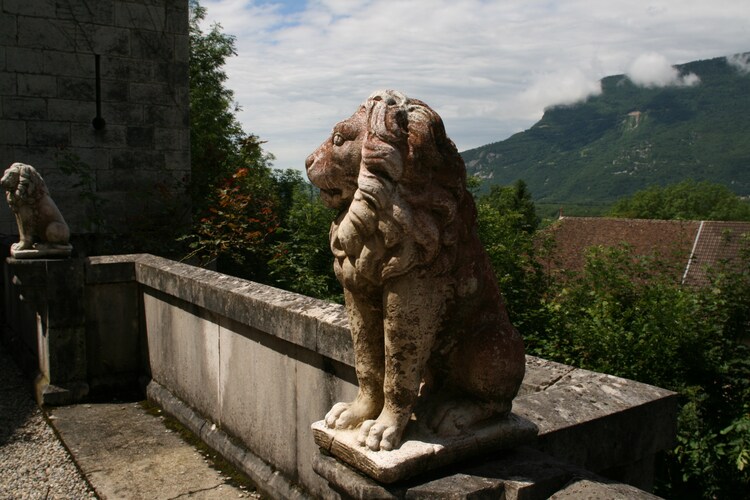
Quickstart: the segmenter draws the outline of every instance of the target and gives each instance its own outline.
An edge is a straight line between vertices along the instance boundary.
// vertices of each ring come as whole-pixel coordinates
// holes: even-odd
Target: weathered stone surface
[[[508,413],[524,374],[524,347],[520,336],[509,320],[489,260],[476,234],[476,208],[467,187],[464,162],[446,134],[440,117],[424,103],[392,90],[374,92],[350,118],[337,124],[330,138],[306,159],[307,175],[320,190],[324,204],[342,211],[332,225],[330,234],[336,275],[344,287],[360,391],[354,401],[335,404],[325,417],[326,426],[341,430],[359,428],[357,440],[372,451],[398,449],[416,405],[423,407],[424,423],[440,435],[459,435],[477,421]]]
[[[653,469],[653,453],[669,448],[675,432],[676,394],[646,385],[527,357],[525,392],[514,399],[514,412],[536,422],[543,432],[531,446],[541,450],[519,449],[501,453],[493,452],[383,487],[331,456],[321,456],[309,425],[334,402],[351,398],[357,391],[350,337],[344,308],[150,255],[86,258],[86,286],[95,307],[94,295],[116,295],[124,290],[130,297],[118,304],[113,296],[96,314],[86,313],[86,337],[99,335],[96,341],[87,339],[86,353],[107,360],[111,353],[99,356],[98,349],[135,351],[125,324],[117,330],[118,309],[137,308],[130,317],[143,321],[138,327],[152,344],[140,354],[154,357],[141,365],[183,401],[196,430],[210,445],[257,469],[257,477],[277,489],[271,498],[284,498],[297,482],[315,497],[337,498],[326,482],[347,476],[355,498],[402,498],[409,490],[429,483],[434,492],[454,475],[503,480],[507,500],[547,498],[576,477],[590,478],[582,467],[608,478],[647,488]],[[47,367],[52,353],[72,362],[81,352],[48,349],[38,343],[36,310],[29,309],[30,297],[43,297],[44,287],[23,285],[44,283],[49,277],[71,284],[71,265],[80,265],[79,274],[83,275],[83,263],[75,260],[9,260],[5,271],[10,298],[23,294],[25,300],[8,300],[5,318],[13,326],[23,323],[31,327],[30,334],[13,341],[20,351],[33,353],[34,362]],[[278,463],[257,462],[266,449],[250,450],[239,436],[264,433],[267,420],[276,417],[292,421],[276,424],[272,456]],[[53,383],[39,379],[44,397],[61,401],[87,386],[63,381],[53,372]],[[68,340],[84,331],[62,317],[47,324],[65,326],[45,338],[64,341],[68,347],[81,346]],[[107,366],[88,364],[91,387],[102,382]],[[69,311],[80,319],[80,306],[57,300],[51,311]],[[222,423],[231,421],[244,428],[230,438]],[[228,397],[245,400],[223,405],[211,397]],[[221,392],[222,377],[232,378],[232,389]],[[130,369],[115,359],[113,371]],[[74,295],[58,288],[53,294],[65,297]],[[261,383],[280,390],[255,389]],[[246,351],[256,367],[247,367]],[[264,446],[268,438],[249,440]],[[76,290],[83,286],[84,278],[77,278]],[[254,405],[251,419],[245,405]],[[283,384],[274,382],[280,376],[287,377]],[[336,466],[333,476],[325,464]],[[470,485],[483,488],[482,480]],[[239,321],[240,327],[225,327]],[[6,335],[17,335],[7,328]]]
[[[627,484],[625,484],[581,478],[572,480],[569,484],[549,497],[550,500],[592,500],[597,499],[620,500],[651,500],[661,498]]]
[[[451,476],[426,483],[409,489],[404,497],[408,500],[433,500],[438,498],[448,500],[491,500],[503,498],[504,484],[502,480],[493,478],[473,476],[465,474],[456,474]]]
[[[189,172],[188,111],[188,0],[163,2],[120,0],[105,0],[78,2],[5,0],[0,13],[0,136],[5,147],[0,147],[0,164],[4,168],[18,160],[34,165],[44,173],[50,187],[55,186],[55,199],[73,233],[91,233],[90,206],[80,208],[80,186],[71,189],[68,197],[48,175],[60,172],[61,147],[65,148],[64,154],[80,158],[96,178],[94,191],[106,205],[108,225],[115,233],[131,232],[129,220],[134,215],[144,217],[162,212],[158,206],[137,206],[138,215],[132,206],[132,192],[167,184],[177,199],[186,184],[171,183],[172,171]],[[130,203],[111,202],[110,189],[116,187],[109,177],[98,178],[112,166],[138,171],[151,170],[145,184],[130,182],[131,175],[118,171],[119,181],[126,181]],[[101,117],[106,123],[105,129],[96,129],[91,125],[96,113],[96,55],[100,56]],[[173,134],[184,134],[184,140],[158,143],[151,132],[143,131],[158,125]],[[105,159],[89,160],[90,147],[106,151]],[[136,147],[139,155],[123,158],[123,151]],[[3,227],[11,215],[1,207],[0,218]],[[2,232],[14,235],[14,228]]]
[[[354,430],[335,430],[328,427],[325,421],[315,422],[312,426],[315,441],[321,448],[382,483],[391,483],[477,455],[488,452],[513,448],[533,441],[538,429],[532,423],[511,413],[507,416],[494,419],[478,424],[458,435],[446,437],[437,435],[423,426],[412,425],[407,428],[400,448],[388,451],[374,451],[358,442],[358,432]]]
[[[51,197],[44,181],[34,167],[20,163],[14,163],[5,171],[0,184],[6,192],[6,199],[16,217],[20,237],[20,241],[11,246],[11,255],[16,258],[69,257],[73,247],[69,244],[70,230],[62,215]]]

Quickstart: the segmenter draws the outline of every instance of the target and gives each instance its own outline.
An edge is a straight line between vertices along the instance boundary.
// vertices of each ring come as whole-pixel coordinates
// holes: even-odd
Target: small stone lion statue
[[[466,187],[465,165],[453,142],[447,137],[441,118],[426,104],[389,89],[373,93],[351,117],[335,125],[331,137],[306,159],[306,172],[327,206],[341,210],[329,231],[335,274],[344,287],[346,309],[352,334],[359,389],[354,401],[336,403],[325,417],[325,426],[336,430],[360,427],[357,441],[371,450],[391,450],[400,446],[405,429],[413,416],[438,435],[457,435],[482,421],[509,413],[525,372],[524,341],[511,323],[488,258],[476,234],[476,206]]]
[[[18,258],[43,256],[50,254],[69,254],[72,247],[69,244],[70,230],[59,210],[51,197],[44,181],[36,169],[29,165],[21,163],[14,163],[5,171],[0,183],[5,190],[7,202],[15,215],[19,231],[20,241],[11,246],[11,255]]]

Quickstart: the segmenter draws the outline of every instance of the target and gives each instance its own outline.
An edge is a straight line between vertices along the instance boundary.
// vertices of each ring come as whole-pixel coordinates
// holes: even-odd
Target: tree
[[[202,31],[201,24],[206,18],[206,9],[196,0],[190,0],[190,18],[189,22],[190,54],[189,73],[191,161],[192,175],[190,191],[194,209],[199,212],[206,208],[209,195],[216,184],[225,181],[237,172],[238,168],[252,168],[265,171],[270,178],[270,162],[273,157],[262,150],[262,142],[256,136],[246,134],[236,117],[240,107],[234,100],[234,92],[225,86],[227,76],[223,68],[228,58],[236,54],[234,36],[225,34],[219,24],[213,24],[208,32]]]
[[[748,335],[750,292],[750,255],[744,254],[745,265],[734,267],[722,265],[711,271],[711,284],[704,288],[683,287],[675,280],[670,264],[650,255],[635,255],[628,246],[614,248],[594,247],[589,250],[585,269],[577,276],[550,288],[545,304],[550,311],[547,330],[529,346],[530,353],[552,360],[640,381],[673,390],[680,394],[677,443],[662,465],[663,474],[657,480],[662,496],[678,498],[745,498],[750,483],[750,348],[741,341]]]
[[[725,186],[708,182],[698,182],[691,180],[687,180],[667,187],[653,186],[617,201],[610,211],[609,215],[617,217],[656,219],[710,220],[750,220],[750,203],[742,200]]]
[[[279,229],[279,240],[274,248],[274,256],[270,263],[272,280],[275,285],[302,294],[336,302],[343,302],[343,291],[333,272],[333,257],[330,250],[329,237],[329,228],[337,212],[324,206],[320,199],[318,189],[303,180],[298,171],[287,171],[276,177],[281,182],[279,191],[281,195],[286,191],[290,195],[288,207],[279,211],[285,214],[283,226]]]
[[[545,294],[546,280],[542,267],[535,257],[537,250],[534,240],[534,234],[539,222],[531,195],[523,181],[519,180],[512,186],[492,185],[490,192],[477,200],[478,226],[478,235],[489,257],[501,291],[506,298],[508,310],[513,323],[528,338],[534,338],[538,332],[544,330],[546,309],[541,305]]]

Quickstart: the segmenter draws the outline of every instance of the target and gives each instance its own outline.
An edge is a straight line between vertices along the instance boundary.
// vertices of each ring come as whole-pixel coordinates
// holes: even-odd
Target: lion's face
[[[306,159],[306,166],[307,174],[312,184],[321,189],[321,197],[325,205],[331,208],[341,209],[349,205],[358,186],[357,182],[361,158],[362,145],[366,135],[367,127],[366,111],[364,107],[360,107],[351,117],[338,123],[333,129],[331,136]]]
[[[18,169],[12,167],[6,170],[0,181],[0,185],[7,191],[14,191],[18,184],[20,175]]]

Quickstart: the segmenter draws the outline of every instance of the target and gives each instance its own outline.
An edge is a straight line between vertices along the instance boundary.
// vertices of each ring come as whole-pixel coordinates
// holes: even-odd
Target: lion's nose
[[[315,158],[314,154],[311,154],[306,158],[305,163],[306,170],[309,170],[313,164],[315,160]]]

